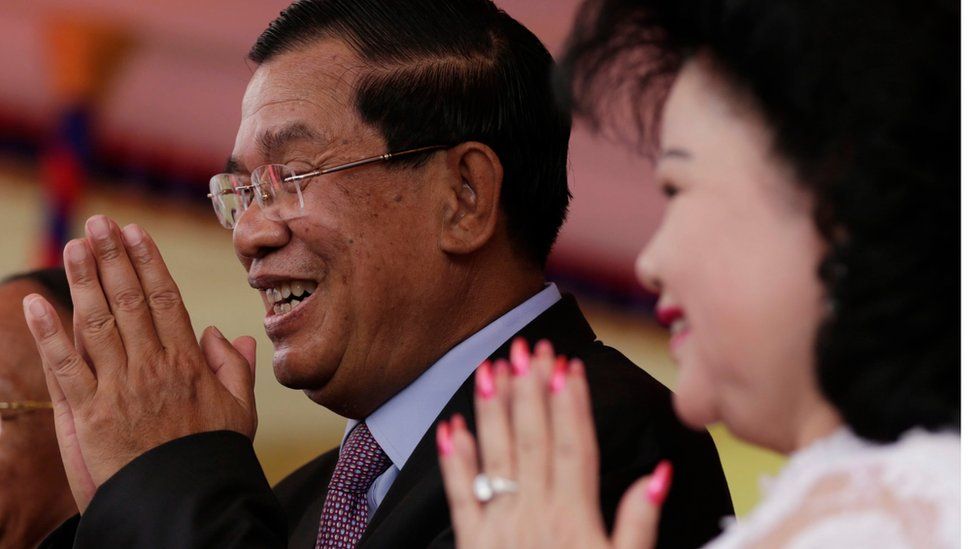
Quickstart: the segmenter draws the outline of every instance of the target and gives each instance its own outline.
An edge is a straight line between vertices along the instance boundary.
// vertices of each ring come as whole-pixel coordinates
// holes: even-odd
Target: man
[[[20,301],[29,293],[42,293],[56,305],[58,315],[64,325],[70,327],[71,302],[64,270],[50,269],[16,275],[0,283],[0,365],[0,488],[0,549],[20,549],[36,547],[54,528],[77,511],[61,461],[41,362],[20,309]]]
[[[609,521],[624,489],[663,457],[674,461],[677,477],[662,528],[662,546],[697,546],[717,533],[719,518],[733,511],[717,455],[707,435],[688,432],[673,418],[668,391],[614,350],[599,343],[572,299],[544,282],[543,267],[564,218],[568,199],[566,164],[570,119],[556,104],[549,83],[553,60],[537,38],[486,0],[318,0],[293,3],[259,38],[249,57],[258,65],[243,99],[241,124],[227,171],[210,181],[219,222],[234,230],[234,246],[252,284],[266,302],[265,329],[275,348],[273,365],[278,381],[351,420],[341,447],[296,470],[271,493],[253,454],[253,339],[241,338],[232,343],[210,328],[197,346],[176,288],[149,236],[134,224],[122,230],[104,216],[89,219],[86,239],[68,244],[65,255],[86,359],[51,322],[43,299],[25,299],[25,312],[54,380],[50,390],[74,420],[59,428],[62,444],[78,450],[65,456],[70,476],[100,487],[95,495],[81,491],[77,546],[449,547],[454,543],[433,441],[434,421],[459,412],[472,423],[472,371],[486,358],[508,355],[510,346],[549,340],[560,353],[582,358],[588,367],[601,446],[603,511]]]

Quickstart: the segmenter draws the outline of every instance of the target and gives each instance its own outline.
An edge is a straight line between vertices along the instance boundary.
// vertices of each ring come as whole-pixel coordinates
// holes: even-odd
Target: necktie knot
[[[350,432],[341,448],[337,464],[330,482],[329,490],[341,491],[353,495],[364,494],[380,474],[384,472],[392,463],[388,457],[373,437],[365,422],[360,422]]]
[[[392,463],[370,432],[365,422],[360,422],[350,432],[342,446],[327,492],[316,542],[316,549],[353,549],[364,533],[369,516],[366,492],[372,484]]]

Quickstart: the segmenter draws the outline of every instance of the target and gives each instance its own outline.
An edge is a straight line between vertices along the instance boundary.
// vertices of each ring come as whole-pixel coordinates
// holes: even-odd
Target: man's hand
[[[207,328],[198,344],[180,294],[151,238],[136,225],[128,225],[123,232],[105,216],[95,216],[86,223],[87,238],[69,242],[64,257],[74,308],[75,343],[64,331],[52,306],[41,296],[34,294],[24,298],[25,315],[44,364],[55,411],[59,443],[75,499],[83,512],[97,488],[133,459],[153,448],[180,437],[208,431],[232,430],[253,438],[257,420],[254,398],[255,340],[246,336],[229,343],[216,328]]]

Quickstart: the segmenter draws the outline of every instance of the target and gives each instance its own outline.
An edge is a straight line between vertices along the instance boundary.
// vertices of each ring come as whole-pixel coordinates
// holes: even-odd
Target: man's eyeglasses
[[[12,420],[21,415],[41,411],[49,410],[53,409],[53,403],[46,401],[18,401],[6,402],[0,401],[0,437],[2,434],[5,422]]]
[[[312,178],[366,165],[390,160],[420,153],[447,148],[441,145],[435,145],[394,152],[361,159],[335,166],[322,168],[299,174],[286,165],[278,164],[262,165],[253,170],[249,178],[243,175],[222,173],[214,176],[210,179],[210,192],[207,196],[212,200],[215,213],[222,226],[228,229],[233,229],[243,213],[253,202],[257,202],[266,215],[270,215],[275,219],[289,219],[301,216],[304,212],[304,199],[302,193],[308,182]]]
[[[6,418],[10,418],[20,414],[53,409],[53,404],[48,401],[14,401],[8,402],[0,401],[0,417]]]

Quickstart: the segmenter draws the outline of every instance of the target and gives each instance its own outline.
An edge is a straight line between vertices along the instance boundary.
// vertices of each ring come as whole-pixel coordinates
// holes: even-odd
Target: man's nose
[[[290,231],[286,223],[280,220],[271,219],[257,204],[251,204],[241,215],[233,232],[233,241],[236,253],[243,259],[258,259],[277,249],[286,245],[290,238]]]

